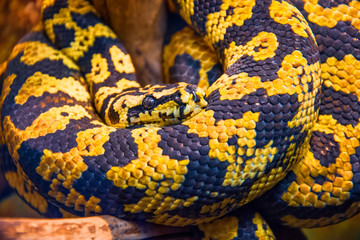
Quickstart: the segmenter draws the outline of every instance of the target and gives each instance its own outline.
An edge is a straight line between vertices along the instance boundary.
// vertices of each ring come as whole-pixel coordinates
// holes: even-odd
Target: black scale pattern
[[[230,196],[238,191],[246,191],[250,187],[226,188],[220,186],[228,164],[208,158],[209,148],[207,138],[200,138],[193,134],[188,134],[186,127],[182,126],[177,128],[163,128],[158,132],[161,136],[160,147],[164,149],[164,154],[178,160],[189,158],[188,172],[185,181],[179,191],[170,193],[169,196],[185,198],[197,195],[201,200],[195,204],[195,208],[199,209],[203,203],[214,203],[208,202],[208,191],[216,191]],[[215,91],[209,96],[211,105],[208,109],[215,110],[216,121],[227,119],[241,118],[244,111],[260,112],[260,123],[257,124],[256,129],[259,134],[256,139],[257,147],[264,147],[270,140],[274,140],[276,146],[281,146],[277,158],[283,159],[285,151],[288,147],[285,142],[285,138],[290,130],[284,127],[293,117],[300,105],[296,104],[297,96],[279,95],[272,97],[267,97],[262,88],[252,94],[247,95],[240,100],[219,102],[219,92]],[[85,193],[87,198],[93,195],[105,199],[101,204],[102,209],[107,213],[123,216],[123,206],[114,207],[114,202],[129,203],[136,203],[144,194],[142,190],[129,187],[124,190],[114,187],[110,181],[106,180],[105,173],[112,166],[123,166],[136,157],[137,146],[133,141],[128,131],[123,134],[115,133],[104,146],[106,150],[104,156],[90,157],[85,157],[84,160],[88,167],[79,180],[75,181],[74,188]],[[297,39],[291,34],[288,26],[278,26],[273,22],[265,22],[257,21],[258,17],[253,17],[240,28],[235,26],[228,29],[224,42],[216,43],[222,53],[221,46],[227,46],[234,38],[238,45],[246,42],[252,38],[251,32],[256,34],[260,31],[274,31],[279,39],[285,39],[277,51],[278,56],[271,61],[265,61],[257,66],[251,57],[243,57],[226,72],[231,75],[238,72],[245,71],[255,75],[260,75],[263,81],[273,80],[284,56],[296,49],[302,49],[309,63],[315,63],[318,59],[317,50],[313,47],[307,47],[307,41]],[[330,89],[325,89],[324,93],[325,99],[324,107],[320,108],[320,112],[333,111],[332,115],[339,121],[350,122],[353,126],[360,116],[351,116],[347,113],[359,108],[358,104],[351,103],[354,95],[344,95],[339,96]],[[28,153],[33,157],[21,162],[24,166],[30,166],[30,170],[35,173],[34,168],[41,156],[41,149],[36,149],[37,145],[60,151],[67,151],[72,145],[63,146],[58,142],[68,142],[68,139],[57,139],[53,145],[52,136],[48,135],[42,139],[30,140],[22,144],[21,152],[24,158]],[[221,1],[206,1],[196,0],[195,5],[195,14],[192,19],[201,32],[205,32],[204,21],[209,13],[218,11]],[[316,152],[322,152],[325,146],[332,145],[331,154],[327,153],[318,157],[325,166],[333,161],[338,151],[338,147],[330,135],[315,133],[312,141],[324,143],[312,148]],[[339,59],[352,49],[357,44],[351,42],[341,45],[332,39],[334,43],[330,46],[335,50],[321,50],[325,52],[329,51]],[[355,192],[359,192],[360,172],[360,166],[357,159],[359,148],[356,148],[357,153],[351,156],[351,161],[354,171]],[[80,124],[73,122],[69,125],[74,127],[65,130],[71,132],[66,134],[73,135],[82,128],[77,126],[91,126],[85,121]],[[239,236],[253,238],[254,231],[249,229],[245,223],[239,230]],[[259,1],[253,11],[255,15],[268,7],[269,1]],[[302,142],[306,134],[297,134],[301,131],[301,127],[293,129],[295,138],[292,142]],[[349,23],[339,23],[337,29],[346,29],[350,35],[356,34],[353,30],[345,27]],[[185,210],[180,216],[197,218],[194,212],[189,214]],[[273,191],[282,192],[287,189],[282,184]],[[332,214],[348,207],[350,203],[346,202],[343,207],[334,210]],[[236,136],[227,142],[234,146],[237,141]],[[45,183],[40,189],[47,193],[48,187]],[[274,202],[275,195],[267,195],[270,202]],[[326,43],[329,39],[323,39],[317,35],[318,41]],[[345,113],[339,111],[341,104],[346,107]],[[287,178],[290,182],[294,180],[294,176],[290,173]],[[31,176],[37,181],[42,182],[38,176]],[[240,31],[245,31],[241,36],[235,35]],[[299,219],[306,215],[305,211],[300,214]],[[14,90],[9,96],[13,96],[17,95]],[[229,8],[228,13],[232,13],[233,9]],[[65,131],[60,136],[65,138]],[[274,166],[267,167],[267,172]],[[319,3],[325,5],[325,0]],[[265,28],[259,25],[265,23]],[[148,214],[142,212],[139,216]],[[296,40],[300,44],[293,44]],[[30,147],[35,150],[29,152]],[[277,214],[281,213],[276,208]],[[359,56],[355,50],[355,56]],[[319,182],[324,180],[319,178]],[[209,7],[211,3],[213,7]]]
[[[200,79],[199,73],[200,67],[201,69],[200,62],[201,61],[195,60],[189,55],[185,53],[181,55],[177,55],[175,59],[174,64],[169,70],[169,78],[170,82],[186,82],[188,83],[197,85]]]

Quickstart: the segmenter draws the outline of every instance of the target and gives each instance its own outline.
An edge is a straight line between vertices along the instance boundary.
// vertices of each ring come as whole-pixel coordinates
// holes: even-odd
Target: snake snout
[[[199,91],[197,86],[193,85],[189,85],[186,87],[186,91],[193,96],[193,101],[195,102],[199,102],[200,100],[201,99],[197,96],[197,92]]]

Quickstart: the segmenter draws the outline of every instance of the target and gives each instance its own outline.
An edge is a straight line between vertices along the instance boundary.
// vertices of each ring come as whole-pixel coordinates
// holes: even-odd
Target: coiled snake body
[[[174,2],[184,20],[210,44],[223,67],[224,73],[216,80],[210,77],[216,63],[207,66],[200,58],[201,68],[197,82],[206,92],[191,84],[178,83],[140,88],[134,77],[130,58],[112,31],[100,21],[94,8],[85,0],[49,1],[44,2],[43,19],[44,31],[34,31],[25,36],[15,48],[8,61],[0,101],[3,142],[13,161],[2,161],[7,180],[23,197],[44,215],[55,217],[77,215],[108,214],[123,218],[137,218],[160,224],[182,226],[199,224],[208,233],[204,237],[221,238],[216,227],[219,221],[229,222],[235,237],[239,235],[241,221],[246,221],[246,215],[233,211],[256,199],[258,211],[265,216],[271,216],[273,222],[299,227],[319,226],[334,223],[356,214],[358,210],[359,148],[359,112],[358,86],[360,77],[359,26],[359,1],[280,1],[275,0],[213,1],[179,0]],[[256,212],[253,238],[260,238],[261,234],[271,237],[271,231]],[[169,52],[173,71],[183,57],[193,57],[189,52],[180,56]],[[176,34],[172,37],[174,53],[186,48],[176,44]]]

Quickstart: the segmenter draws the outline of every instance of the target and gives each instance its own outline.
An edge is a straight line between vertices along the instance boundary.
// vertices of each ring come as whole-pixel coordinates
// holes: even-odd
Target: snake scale
[[[164,51],[168,64],[164,71],[166,77],[172,84],[140,87],[136,81],[130,57],[113,32],[103,23],[90,2],[83,0],[45,0],[43,6],[43,26],[27,34],[15,47],[4,70],[0,101],[3,156],[1,166],[10,185],[30,204],[46,217],[84,216],[98,214],[110,214],[121,218],[140,219],[159,224],[179,226],[198,225],[205,239],[275,239],[264,218],[271,223],[297,227],[316,227],[339,222],[356,214],[359,210],[360,154],[360,40],[360,2],[347,0],[240,0],[174,0],[172,4],[189,27],[182,26],[170,37]],[[207,53],[200,53],[204,49],[210,49]]]

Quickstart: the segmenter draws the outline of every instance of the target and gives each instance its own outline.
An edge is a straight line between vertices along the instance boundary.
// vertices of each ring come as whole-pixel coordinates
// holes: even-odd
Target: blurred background
[[[153,46],[161,46],[162,42],[161,35],[165,28],[165,8],[163,0],[140,0],[135,1],[127,0],[116,1],[117,7],[107,8],[107,6],[112,6],[114,0],[94,0],[95,5],[104,18],[113,28],[118,35],[127,36],[123,41],[132,45],[127,46],[132,57],[139,76],[143,83],[150,83],[159,82],[161,78],[160,62],[161,48],[154,48]],[[40,10],[42,0],[0,0],[0,64],[6,60],[16,42],[27,32],[40,21]],[[355,240],[360,239],[360,214],[353,218],[336,225],[314,229],[304,229],[303,231],[309,240],[320,240],[324,239],[335,240]],[[6,187],[6,182],[0,178],[0,217],[40,217],[38,214],[25,204],[16,194],[12,194]],[[124,34],[125,31],[134,29],[134,20],[136,20],[136,25],[143,29],[147,29],[147,32],[142,31],[136,32],[133,31],[129,34]],[[153,9],[140,17],[139,12],[145,13],[144,9],[148,10]],[[116,23],[111,16],[115,14],[121,14],[116,16]],[[127,8],[127,11],[120,11]]]

